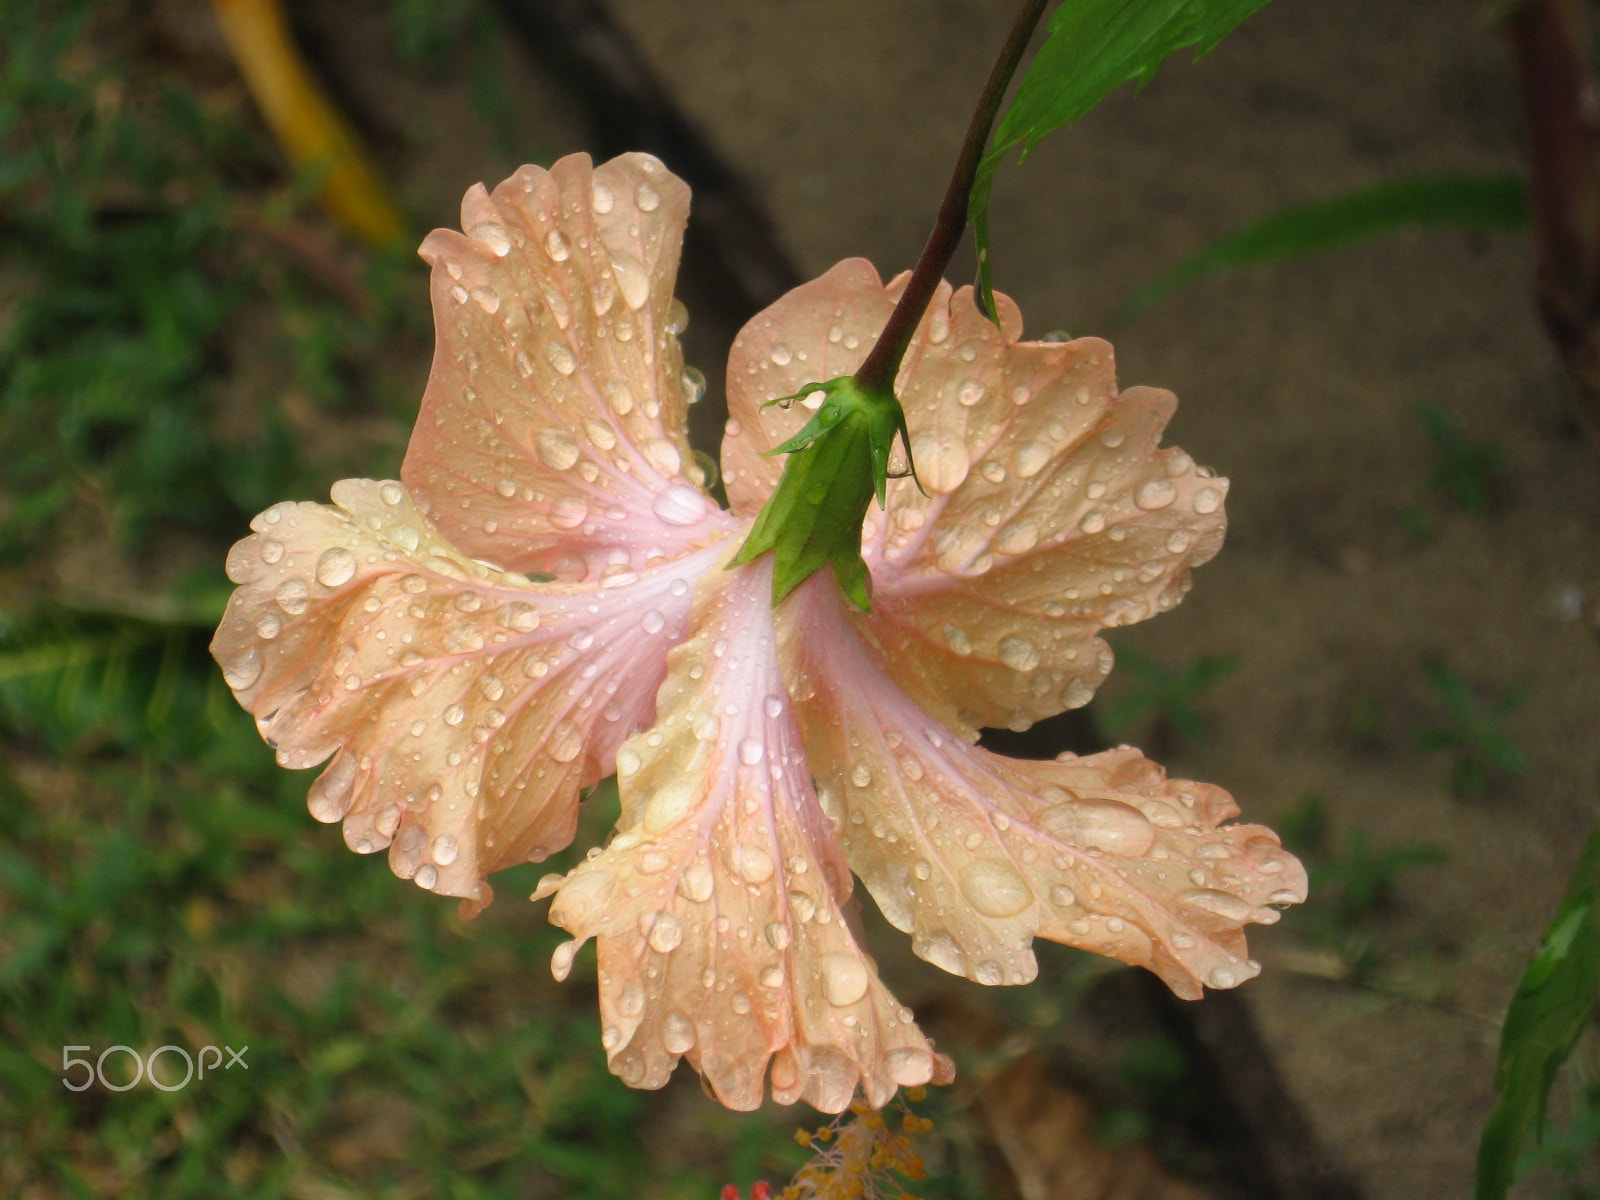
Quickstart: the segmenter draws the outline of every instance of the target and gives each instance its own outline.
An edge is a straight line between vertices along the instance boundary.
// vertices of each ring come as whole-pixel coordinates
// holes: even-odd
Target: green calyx
[[[813,573],[831,562],[841,590],[858,609],[871,611],[870,578],[860,550],[862,524],[872,496],[885,508],[890,451],[897,434],[905,444],[909,464],[910,451],[903,410],[891,391],[867,390],[847,376],[804,388],[800,394],[769,402],[781,405],[820,391],[826,398],[811,420],[793,437],[767,453],[790,455],[778,486],[758,516],[750,534],[731,565],[747,563],[770,551],[774,552],[773,603],[778,603]]]

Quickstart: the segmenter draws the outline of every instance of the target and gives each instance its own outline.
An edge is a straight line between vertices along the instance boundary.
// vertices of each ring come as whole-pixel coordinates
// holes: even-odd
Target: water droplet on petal
[[[230,687],[236,691],[248,688],[258,680],[262,672],[264,661],[260,649],[255,646],[250,646],[240,653],[227,660],[223,665],[224,679]]]
[[[291,616],[296,616],[305,612],[309,605],[309,589],[305,581],[297,578],[290,578],[282,581],[274,591],[274,598],[282,609]]]
[[[741,740],[738,749],[739,760],[744,764],[751,766],[759,764],[765,756],[765,746],[759,738],[748,737]]]
[[[447,866],[454,862],[458,856],[458,845],[456,839],[448,834],[440,834],[433,841],[431,853],[434,862],[441,866]]]
[[[657,437],[646,438],[640,445],[639,449],[651,466],[661,475],[669,478],[678,474],[681,467],[681,454],[673,444],[665,439]]]
[[[661,953],[668,953],[677,947],[683,939],[683,928],[681,923],[672,913],[661,911],[648,918],[649,926],[647,941],[652,949]]]
[[[579,455],[579,446],[572,434],[562,427],[549,427],[540,430],[536,435],[535,446],[538,458],[554,470],[563,471],[569,469],[577,462]]]
[[[772,362],[777,365],[782,366],[789,364],[792,360],[793,356],[792,352],[786,344],[778,343],[771,350],[769,356]]]
[[[503,226],[495,223],[486,222],[476,226],[469,232],[469,236],[483,244],[497,257],[505,257],[510,251],[512,244],[509,235]]]
[[[919,1047],[901,1047],[890,1052],[887,1059],[889,1073],[894,1082],[905,1087],[919,1087],[928,1083],[933,1077],[935,1066],[934,1057],[927,1049]]]
[[[591,200],[593,210],[596,214],[603,215],[610,213],[614,207],[615,201],[614,194],[611,189],[602,183],[597,182],[593,184]]]
[[[552,229],[547,235],[545,241],[545,248],[551,259],[558,262],[565,261],[570,255],[570,247],[565,237],[559,229]]]
[[[338,546],[324,551],[318,560],[315,570],[316,580],[325,587],[335,588],[347,583],[355,574],[357,567],[357,561],[353,552],[346,547]]]
[[[706,502],[703,494],[691,485],[680,483],[671,486],[658,493],[652,504],[652,511],[656,517],[668,524],[681,527],[690,526],[701,520],[706,512]]]
[[[1129,805],[1110,799],[1089,798],[1078,800],[1069,800],[1051,806],[1038,816],[1039,825],[1054,836],[1074,845],[1126,856],[1139,856],[1148,852],[1154,844],[1155,829],[1144,815]]]
[[[771,878],[775,870],[774,860],[768,852],[760,847],[748,844],[742,844],[734,847],[730,855],[731,864],[734,870],[749,883],[760,884]]]
[[[639,260],[626,252],[615,252],[613,256],[613,270],[617,284],[629,309],[636,311],[641,310],[650,297],[650,282],[647,270]],[[622,329],[629,327],[619,324],[618,329],[619,340],[627,340],[621,336]]]
[[[1193,507],[1196,512],[1203,515],[1207,515],[1217,511],[1221,504],[1221,494],[1214,488],[1201,488],[1195,495],[1193,499]]]
[[[691,1021],[682,1013],[675,1010],[668,1013],[662,1022],[662,1045],[669,1053],[682,1055],[694,1047],[696,1039],[695,1029]]]
[[[660,196],[649,184],[641,183],[638,187],[635,198],[638,208],[643,212],[649,213],[654,211],[660,207]]]
[[[1238,981],[1236,973],[1226,967],[1219,966],[1212,969],[1207,976],[1207,985],[1216,989],[1226,989],[1234,987]]]
[[[870,974],[859,956],[843,952],[832,952],[822,956],[820,963],[824,995],[829,1003],[836,1007],[844,1007],[855,1003],[865,996],[870,985]]]
[[[379,490],[380,497],[385,504],[392,505],[398,505],[403,500],[405,493],[403,488],[398,482],[388,481],[381,484]]]
[[[588,504],[580,497],[574,496],[562,496],[551,507],[548,520],[552,526],[559,529],[574,529],[582,525],[589,516]]]
[[[269,611],[261,614],[258,618],[256,624],[256,633],[263,639],[270,640],[278,636],[282,627],[282,620],[274,613]]]
[[[1033,671],[1041,662],[1039,649],[1029,640],[1017,635],[1008,635],[1000,639],[998,646],[999,657],[1005,665],[1019,671]]]
[[[967,449],[961,438],[955,432],[940,426],[933,426],[917,433],[911,440],[912,457],[921,483],[932,493],[947,493],[955,490],[966,478],[970,465]]]
[[[438,870],[431,862],[423,865],[418,869],[413,877],[418,886],[430,891],[438,884]]]
[[[1242,899],[1229,893],[1211,889],[1192,889],[1179,894],[1178,899],[1191,906],[1210,912],[1231,922],[1241,923],[1247,920],[1253,912],[1252,906]]]
[[[581,728],[572,720],[561,720],[551,731],[547,747],[550,757],[557,762],[569,762],[576,758],[582,748],[583,738]]]
[[[565,343],[552,341],[545,346],[545,357],[552,367],[559,373],[563,375],[572,375],[576,369],[577,361],[571,349]]]
[[[961,891],[977,911],[986,916],[1000,918],[1015,916],[1029,907],[1033,899],[1032,893],[1023,879],[1008,863],[994,859],[981,859],[970,864],[962,870],[960,882]]]
[[[1167,506],[1173,501],[1177,493],[1175,485],[1167,479],[1157,478],[1145,481],[1135,492],[1135,503],[1139,508],[1149,511],[1158,510]]]
[[[792,936],[789,926],[781,922],[771,922],[765,928],[764,933],[767,940],[772,947],[781,951],[785,949],[790,945]]]

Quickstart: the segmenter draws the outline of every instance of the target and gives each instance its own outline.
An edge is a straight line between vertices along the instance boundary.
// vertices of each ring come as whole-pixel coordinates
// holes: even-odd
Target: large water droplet
[[[744,764],[751,766],[759,764],[765,756],[765,748],[760,739],[753,737],[747,737],[740,741],[738,749],[739,760]]]
[[[890,1052],[887,1059],[889,1073],[894,1082],[905,1087],[919,1087],[928,1083],[933,1077],[935,1064],[933,1054],[922,1047],[901,1047]]]
[[[486,222],[475,226],[469,232],[469,236],[486,246],[497,257],[504,257],[509,254],[512,244],[509,234],[504,227],[496,223]]]
[[[832,952],[822,956],[820,963],[824,995],[830,1004],[836,1007],[844,1007],[855,1003],[864,997],[870,985],[870,973],[858,955],[842,952]]]
[[[667,833],[680,823],[688,814],[695,803],[696,793],[694,786],[690,781],[680,779],[657,790],[650,799],[645,809],[644,822],[646,829],[655,834]]]
[[[629,309],[637,311],[643,308],[650,296],[650,282],[647,270],[639,260],[626,252],[615,252],[613,256],[613,271],[624,300]]]
[[[758,884],[766,882],[774,874],[775,866],[772,856],[761,847],[750,844],[741,844],[734,847],[730,855],[730,864],[737,873],[749,883]]]
[[[695,1028],[689,1018],[679,1011],[673,1010],[666,1015],[662,1023],[662,1045],[669,1053],[682,1055],[694,1047],[696,1039]]]
[[[911,440],[912,457],[922,484],[930,491],[936,493],[947,493],[956,489],[966,478],[970,466],[967,448],[958,434],[941,426],[934,426],[918,432]]]
[[[977,911],[984,915],[997,918],[1011,917],[1023,912],[1032,902],[1033,896],[1025,881],[1008,863],[994,859],[981,859],[970,864],[962,871],[960,881],[961,891]]]
[[[569,762],[576,758],[582,748],[583,740],[582,731],[576,723],[570,720],[562,720],[552,729],[547,746],[550,757],[557,762]]]
[[[308,795],[308,810],[317,821],[332,824],[344,817],[349,808],[357,761],[353,756],[341,753],[313,784]]]
[[[1206,515],[1213,513],[1220,507],[1222,500],[1221,494],[1214,488],[1201,488],[1195,495],[1193,501],[1194,510],[1199,514]]]
[[[324,551],[316,563],[315,574],[317,581],[325,587],[334,588],[347,583],[355,574],[357,567],[357,561],[353,552],[346,547],[336,546]]]
[[[282,581],[274,591],[274,598],[282,609],[291,616],[296,616],[305,612],[309,605],[309,588],[305,581],[297,578],[290,578]]]
[[[1135,503],[1139,508],[1149,511],[1159,510],[1170,504],[1176,496],[1176,486],[1165,478],[1149,479],[1135,491]]]
[[[1253,912],[1252,906],[1244,900],[1232,894],[1212,889],[1190,889],[1179,894],[1178,899],[1191,906],[1210,912],[1231,922],[1241,923],[1247,920]]]
[[[236,691],[248,688],[258,680],[263,670],[264,660],[259,648],[252,645],[237,655],[230,658],[223,665],[224,679],[230,687]]]
[[[652,511],[660,520],[674,526],[691,526],[703,518],[706,511],[706,503],[703,493],[690,485],[679,483],[668,487],[658,494],[652,503]]]
[[[571,375],[575,372],[577,364],[576,358],[571,348],[564,343],[552,341],[545,346],[545,357],[552,367],[559,373],[563,375]]]
[[[545,241],[545,248],[550,257],[557,262],[565,261],[570,255],[570,247],[565,237],[559,229],[552,229],[547,235]]]
[[[568,470],[577,462],[579,455],[579,446],[572,434],[562,427],[548,427],[538,431],[535,440],[536,452],[541,461],[553,469],[560,471]]]
[[[664,910],[646,918],[649,924],[647,942],[653,950],[662,953],[668,953],[677,947],[683,939],[683,928],[681,922],[672,914]]]
[[[1053,805],[1040,814],[1038,821],[1041,827],[1056,837],[1073,845],[1129,856],[1139,856],[1148,852],[1154,843],[1155,829],[1144,815],[1129,805],[1114,800],[1093,798],[1067,801]]]
[[[431,856],[434,862],[440,866],[447,866],[456,861],[459,851],[458,844],[455,838],[448,834],[439,834],[432,843]]]
[[[579,496],[563,496],[555,501],[550,510],[549,521],[552,526],[559,529],[574,529],[582,525],[588,517],[588,504]]]
[[[660,207],[660,196],[649,184],[641,183],[638,187],[635,198],[638,208],[643,212],[653,212]]]
[[[670,478],[674,477],[683,466],[683,456],[678,452],[678,448],[663,437],[647,437],[637,446],[645,459],[660,474]]]
[[[780,951],[786,949],[791,943],[792,936],[789,926],[781,922],[771,922],[765,928],[764,933],[767,940],[772,947]]]
[[[1018,635],[1008,635],[1001,638],[998,647],[999,657],[1005,665],[1019,671],[1031,671],[1038,667],[1041,660],[1039,650],[1031,641]]]
[[[614,209],[615,199],[614,194],[609,187],[599,182],[594,182],[592,189],[591,201],[593,210],[596,214],[603,215],[610,213]]]

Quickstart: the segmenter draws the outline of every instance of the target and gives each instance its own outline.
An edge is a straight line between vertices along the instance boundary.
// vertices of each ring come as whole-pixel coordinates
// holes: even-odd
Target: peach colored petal
[[[1189,569],[1209,559],[1222,544],[1226,481],[1211,477],[1178,448],[1156,449],[1175,402],[1169,393],[1147,388],[1116,391],[1112,347],[1096,338],[1064,343],[1019,342],[1022,321],[1014,303],[999,295],[1000,330],[976,312],[970,287],[936,294],[902,365],[898,384],[924,495],[910,478],[890,483],[887,514],[870,510],[862,546],[875,586],[871,627],[886,649],[892,673],[929,711],[947,712],[947,697],[959,697],[958,724],[1026,727],[1037,719],[1086,703],[1111,666],[1110,649],[1096,636],[1101,628],[1132,623],[1177,604],[1189,586]],[[730,360],[730,434],[724,449],[730,495],[748,507],[764,499],[782,464],[759,456],[806,418],[803,410],[760,409],[761,402],[803,386],[814,363],[825,376],[849,373],[864,358],[904,281],[882,284],[869,263],[852,259],[783,298],[742,330]]]
[[[1259,971],[1247,955],[1242,926],[1278,920],[1276,906],[1305,899],[1305,870],[1263,826],[1221,824],[1239,814],[1228,793],[1208,785],[1166,778],[1161,769],[1130,748],[1048,762],[1015,761],[978,748],[926,717],[887,675],[830,590],[811,581],[795,593],[805,634],[800,643],[804,680],[796,686],[810,759],[824,807],[840,821],[848,857],[890,923],[912,934],[915,953],[935,964],[984,984],[1026,983],[1037,973],[1031,941],[1037,935],[1150,968],[1183,997],[1198,997],[1203,986],[1231,988]]]
[[[597,586],[540,585],[466,558],[446,542],[399,483],[349,479],[333,486],[334,505],[283,503],[258,516],[229,556],[228,573],[238,585],[211,647],[230,685],[287,768],[308,768],[333,757],[310,790],[310,809],[321,821],[343,821],[347,844],[364,854],[387,847],[394,872],[436,892],[464,898],[470,912],[489,902],[486,873],[523,861],[537,861],[572,840],[579,789],[612,772],[617,746],[651,719],[669,648],[685,634],[694,578],[725,550],[718,546],[643,573],[613,572]]]
[[[773,1097],[786,1104],[802,1098],[828,1113],[844,1110],[859,1086],[871,1105],[882,1106],[898,1087],[948,1077],[948,1068],[884,986],[845,920],[851,879],[834,831],[818,806],[779,668],[767,561],[706,577],[693,615],[695,635],[672,653],[657,726],[625,743],[617,758],[623,813],[616,839],[569,875],[552,906],[551,919],[576,936],[558,951],[555,968],[563,977],[578,943],[597,936],[603,1039],[614,1071],[633,1087],[660,1088],[682,1056],[698,1069],[718,1099],[735,1110],[759,1106],[769,1070]]]
[[[593,169],[586,154],[563,157],[549,171],[527,165],[489,194],[480,184],[467,193],[462,209],[463,234],[436,229],[420,249],[432,266],[436,356],[403,470],[403,480],[444,535],[469,555],[515,569],[581,580],[620,560],[638,570],[655,557],[672,557],[721,535],[728,522],[692,481],[697,474],[686,438],[682,353],[671,320],[672,292],[690,196],[686,186],[649,155],[628,154]]]

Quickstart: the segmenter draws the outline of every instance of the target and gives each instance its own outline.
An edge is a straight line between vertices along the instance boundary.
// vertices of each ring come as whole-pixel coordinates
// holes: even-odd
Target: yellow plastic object
[[[212,0],[224,34],[249,89],[265,119],[296,170],[310,173],[321,180],[319,198],[329,213],[349,231],[374,247],[390,244],[405,231],[404,220],[357,135],[303,63],[292,40],[279,0]]]

